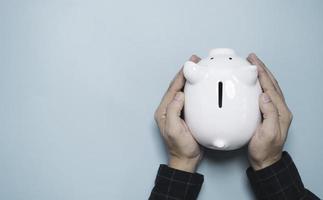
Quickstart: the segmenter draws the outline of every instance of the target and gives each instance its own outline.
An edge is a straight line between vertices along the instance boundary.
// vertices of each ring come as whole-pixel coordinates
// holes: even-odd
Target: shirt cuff
[[[252,187],[257,199],[279,199],[283,197],[290,199],[299,199],[300,196],[305,189],[300,176],[296,167],[291,157],[287,152],[283,152],[281,159],[275,163],[263,169],[256,171],[249,167],[246,172]]]
[[[162,164],[159,168],[157,176],[155,180],[155,185],[152,191],[151,195],[149,199],[180,199],[191,200],[196,199],[198,195],[204,180],[204,176],[198,173],[191,173],[171,168],[166,165]]]

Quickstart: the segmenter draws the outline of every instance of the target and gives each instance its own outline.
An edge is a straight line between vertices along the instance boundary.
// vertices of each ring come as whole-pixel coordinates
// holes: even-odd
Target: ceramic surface
[[[248,143],[259,123],[261,119],[258,100],[261,93],[261,88],[258,79],[257,69],[255,65],[251,65],[247,60],[236,55],[234,50],[226,48],[217,48],[210,51],[208,57],[201,60],[196,64],[190,61],[186,62],[183,69],[186,82],[184,90],[185,96],[184,116],[187,124],[196,140],[202,145],[209,148],[221,150],[230,150],[237,149]]]

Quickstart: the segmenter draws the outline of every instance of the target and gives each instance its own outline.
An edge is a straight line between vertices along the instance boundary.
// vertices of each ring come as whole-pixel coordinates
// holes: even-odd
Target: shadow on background
[[[247,157],[248,153],[248,145],[245,145],[245,146],[241,148],[236,150],[226,151],[215,150],[204,148],[204,152],[205,152],[203,160],[204,159],[208,164],[213,165],[221,165],[223,166],[230,163],[239,165],[241,167],[246,170],[250,165]],[[249,193],[249,195],[253,197],[253,199],[256,199],[252,190],[251,186],[247,177],[247,175],[246,174],[243,182],[243,186],[245,190]]]

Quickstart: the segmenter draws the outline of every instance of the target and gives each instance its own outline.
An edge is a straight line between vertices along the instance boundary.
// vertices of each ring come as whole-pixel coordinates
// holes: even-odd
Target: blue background
[[[216,47],[231,47],[244,57],[250,52],[256,52],[275,74],[283,90],[294,117],[285,149],[292,155],[306,186],[319,196],[323,197],[323,150],[322,146],[323,114],[322,64],[323,46],[323,1],[280,0],[262,1],[257,0],[221,1],[209,0],[195,1],[189,0],[177,1],[165,0],[161,1],[143,0],[132,1],[76,0],[57,1],[41,0],[0,0],[0,199],[11,200],[87,200],[111,199],[115,200],[146,199],[150,193],[159,164],[167,161],[165,150],[154,121],[153,114],[168,84],[184,62],[194,53],[204,57],[210,49]],[[197,171],[205,175],[205,181],[199,199],[253,199],[245,173],[248,164],[246,150],[225,153],[208,152]]]

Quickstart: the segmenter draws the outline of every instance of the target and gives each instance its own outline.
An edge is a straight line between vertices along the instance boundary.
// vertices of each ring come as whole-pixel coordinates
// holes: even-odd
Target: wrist
[[[196,169],[200,159],[198,158],[184,158],[170,157],[168,162],[168,166],[175,169],[192,173],[195,173]]]
[[[280,160],[282,156],[282,153],[279,154],[274,156],[270,158],[262,160],[254,160],[250,159],[250,164],[252,168],[256,171],[260,170],[272,165]]]

